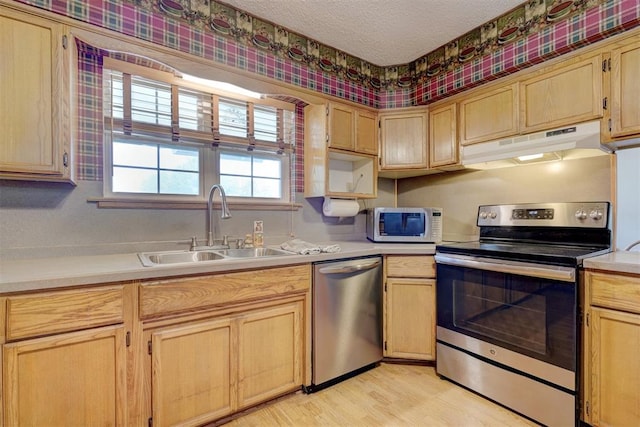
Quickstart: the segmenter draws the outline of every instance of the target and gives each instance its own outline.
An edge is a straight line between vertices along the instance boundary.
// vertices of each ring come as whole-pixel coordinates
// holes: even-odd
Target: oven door
[[[476,340],[453,339],[455,346],[467,341],[488,343],[510,351],[575,373],[576,369],[577,292],[576,279],[576,268],[555,266],[446,254],[437,254],[437,323],[439,334],[438,339],[445,342],[448,337],[465,336]]]

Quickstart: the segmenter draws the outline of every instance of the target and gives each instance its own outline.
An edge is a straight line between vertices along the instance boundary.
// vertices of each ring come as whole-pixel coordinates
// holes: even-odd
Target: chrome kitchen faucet
[[[231,215],[227,203],[226,196],[225,192],[223,188],[220,184],[214,184],[210,189],[208,199],[206,224],[207,246],[211,247],[214,246],[214,240],[212,224],[212,202],[215,191],[217,188],[219,190],[221,199],[221,219],[227,219],[231,217]],[[225,244],[223,241],[223,245]]]

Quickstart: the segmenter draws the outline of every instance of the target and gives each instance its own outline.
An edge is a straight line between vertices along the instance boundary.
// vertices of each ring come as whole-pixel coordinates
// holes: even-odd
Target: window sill
[[[91,198],[87,201],[91,203],[96,203],[98,208],[133,209],[166,209],[189,210],[199,210],[206,209],[207,205],[206,201],[179,201],[157,200],[140,200],[109,198]],[[302,204],[289,202],[290,203],[244,202],[240,202],[228,201],[229,210],[241,210],[281,211],[298,211],[302,206]],[[219,209],[220,203],[214,201],[214,205]]]

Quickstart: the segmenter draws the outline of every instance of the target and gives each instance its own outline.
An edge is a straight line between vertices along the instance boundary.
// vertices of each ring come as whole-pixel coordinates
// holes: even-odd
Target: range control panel
[[[589,228],[607,228],[609,224],[610,202],[567,202],[563,203],[524,204],[506,205],[483,205],[478,208],[477,226],[547,226]]]

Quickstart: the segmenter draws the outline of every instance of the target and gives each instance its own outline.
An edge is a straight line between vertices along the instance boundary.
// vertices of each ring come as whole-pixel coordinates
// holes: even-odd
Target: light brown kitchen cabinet
[[[3,346],[3,389],[4,425],[99,425],[118,426],[126,424],[127,409],[126,352],[127,335],[124,324],[123,286],[114,286],[66,291],[39,292],[2,298],[5,342]]]
[[[368,140],[376,135],[375,121],[363,113],[361,117],[353,108],[331,104],[309,105],[305,107],[304,170],[304,197],[321,197],[325,196],[349,198],[377,198],[377,155],[364,152],[372,149],[362,142],[358,146],[363,152],[356,152],[356,140],[363,138]],[[355,136],[356,127],[363,129]],[[377,153],[377,140],[374,145]]]
[[[460,145],[467,145],[516,135],[519,129],[518,116],[518,86],[516,82],[508,85],[484,91],[467,98],[463,98],[460,102]]]
[[[460,164],[457,131],[457,103],[450,104],[436,107],[429,110],[429,167],[433,168]]]
[[[238,347],[238,408],[249,407],[298,388],[302,385],[304,339],[303,328],[303,305],[301,300],[248,313],[238,318]]]
[[[308,364],[308,298],[310,286],[310,265],[298,265],[268,269],[228,273],[144,283],[140,289],[140,315],[144,322],[143,341],[148,352],[142,360],[144,389],[140,394],[145,397],[144,413],[136,417],[138,421],[152,420],[153,426],[186,425],[200,425],[214,421],[239,411],[301,388],[305,380]]]
[[[0,6],[0,56],[2,60],[0,79],[0,152],[0,178],[7,179],[58,181],[71,181],[71,115],[69,87],[70,71],[70,41],[64,26],[48,20]]]
[[[640,352],[640,276],[627,275],[587,271],[585,275],[587,285],[584,329],[585,333],[583,381],[584,385],[583,408],[582,412],[583,420],[594,426],[640,426],[640,362],[637,356]]]
[[[390,358],[424,360],[435,360],[435,330],[436,326],[435,313],[435,262],[433,256],[412,255],[400,256],[390,256],[385,256],[384,345],[384,357]]]
[[[640,134],[640,91],[640,86],[637,81],[640,74],[640,40],[612,51],[610,61],[610,115],[611,121],[610,126],[610,137],[615,138],[627,137]]]
[[[569,125],[591,120],[599,120],[603,115],[602,66],[601,55],[597,54],[587,58],[581,57],[565,61],[535,74],[533,77],[521,80],[519,87],[520,109],[520,132],[525,133]]]
[[[230,414],[237,409],[237,382],[236,378],[237,366],[233,353],[233,339],[238,333],[232,330],[234,326],[230,318],[223,318],[165,328],[151,334],[152,374],[152,394],[153,424],[157,426],[188,425],[198,425]]]
[[[428,148],[427,144],[428,118],[426,107],[418,110],[393,113],[387,112],[379,115],[380,125],[380,141],[381,145],[380,162],[380,170],[428,169]]]
[[[310,114],[305,120],[316,120],[320,126],[325,127],[325,138],[329,148],[344,150],[365,154],[377,155],[378,149],[376,113],[333,102],[329,102],[325,104],[307,106],[304,110]],[[313,110],[321,110],[319,114]]]
[[[355,151],[361,153],[376,155],[378,154],[378,137],[377,114],[370,111],[360,110],[356,110],[356,140]]]

